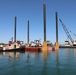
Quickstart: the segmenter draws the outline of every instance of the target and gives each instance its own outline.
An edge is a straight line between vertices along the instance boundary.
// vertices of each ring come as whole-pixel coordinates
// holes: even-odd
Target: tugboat
[[[20,43],[20,41],[16,41],[16,17],[15,15],[15,19],[14,30],[14,41],[13,43],[13,38],[12,36],[12,41],[8,41],[10,42],[6,45],[2,47],[1,47],[0,51],[4,52],[17,51],[25,51],[25,46],[22,46]]]
[[[16,52],[21,51],[25,51],[25,47],[20,44],[20,41],[18,41],[14,43],[11,41],[8,42],[10,43],[4,46],[0,49],[0,52],[9,52],[13,51],[11,52],[16,51],[14,52],[18,51]]]

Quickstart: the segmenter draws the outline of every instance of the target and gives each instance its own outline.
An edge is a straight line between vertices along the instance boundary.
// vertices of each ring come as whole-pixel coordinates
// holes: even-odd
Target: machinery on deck
[[[35,41],[31,41],[30,45],[32,46],[30,47],[42,47],[42,45],[40,41],[41,40],[33,40]]]
[[[65,42],[65,46],[71,46],[69,41],[67,39]]]
[[[76,46],[76,40],[73,40],[67,28],[64,24],[61,19],[59,19],[65,32],[67,36],[70,40],[73,46]],[[65,46],[69,46],[69,41],[65,41]]]

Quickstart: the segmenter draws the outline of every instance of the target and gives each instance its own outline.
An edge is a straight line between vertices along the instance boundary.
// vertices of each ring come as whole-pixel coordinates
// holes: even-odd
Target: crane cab
[[[70,46],[69,40],[68,42],[66,39],[65,44],[65,46]]]
[[[73,42],[73,46],[76,46],[76,40],[74,41]]]

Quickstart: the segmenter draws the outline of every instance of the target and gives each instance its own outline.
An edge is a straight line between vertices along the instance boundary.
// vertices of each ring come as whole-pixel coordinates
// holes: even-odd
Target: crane
[[[67,28],[64,24],[61,19],[59,19],[65,32],[67,36],[70,40],[71,41],[73,46],[76,46],[76,41],[73,40]]]

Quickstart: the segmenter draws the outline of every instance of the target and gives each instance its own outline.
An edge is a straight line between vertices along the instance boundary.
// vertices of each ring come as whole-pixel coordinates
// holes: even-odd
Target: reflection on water
[[[20,56],[20,52],[1,52],[0,54],[1,58],[3,56],[8,56],[10,58],[19,58]]]
[[[3,55],[3,52],[0,52],[0,57],[4,56]]]
[[[74,48],[74,55],[76,58],[76,48]]]
[[[46,71],[47,67],[47,58],[48,52],[45,47],[43,51],[42,50],[44,60],[43,65],[43,69],[42,73],[43,75],[47,75]]]
[[[60,71],[59,64],[59,51],[61,50],[57,49],[56,50],[56,61],[57,71],[58,75],[60,75]]]
[[[30,55],[28,53],[26,62],[29,63]]]
[[[76,49],[58,49],[53,52],[54,51],[48,51],[46,50],[42,52],[23,52],[25,53],[17,52],[0,52],[0,75],[50,75],[48,74],[55,75],[76,75],[76,57],[74,57],[75,52],[76,54]]]
[[[76,58],[76,48],[65,48],[66,52],[66,56],[69,57],[71,54],[73,57],[73,54]]]
[[[56,49],[56,59],[58,62],[59,53],[59,49]]]
[[[66,50],[66,55],[69,55],[70,51],[70,48],[65,48]]]
[[[45,61],[47,58],[47,50],[46,50],[41,53],[43,53],[43,57]]]
[[[43,75],[47,75],[47,63],[46,58],[44,59],[43,68],[42,73]]]

